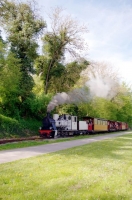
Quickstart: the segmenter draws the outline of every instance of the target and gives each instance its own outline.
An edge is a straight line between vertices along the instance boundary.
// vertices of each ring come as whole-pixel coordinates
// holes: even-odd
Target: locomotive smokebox
[[[52,130],[50,129],[55,130],[56,130],[55,121],[51,116],[49,111],[48,113],[47,111],[47,115],[43,118],[43,123],[42,130]]]
[[[55,120],[51,117],[50,112],[47,112],[46,116],[43,118],[42,125],[41,129],[39,130],[40,136],[45,137],[45,136],[49,138],[50,137],[54,138],[55,135],[57,135],[56,125],[55,124]]]

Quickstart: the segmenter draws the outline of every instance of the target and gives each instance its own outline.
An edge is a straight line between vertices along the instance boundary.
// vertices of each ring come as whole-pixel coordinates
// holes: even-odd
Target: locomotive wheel
[[[62,131],[60,131],[60,137],[64,137],[64,135]]]
[[[50,138],[54,138],[55,134],[55,131],[52,131],[50,135],[52,137]]]
[[[42,134],[39,136],[44,139],[47,138],[46,135]]]

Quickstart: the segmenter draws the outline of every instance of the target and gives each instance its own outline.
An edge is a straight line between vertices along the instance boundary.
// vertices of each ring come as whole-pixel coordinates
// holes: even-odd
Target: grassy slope
[[[28,137],[34,135],[38,135],[38,130],[41,125],[41,121],[38,121],[34,119],[22,119],[18,120],[13,118],[7,117],[3,115],[0,114],[0,139],[7,138],[11,138]]]
[[[111,139],[86,145],[65,150],[50,154],[22,160],[10,163],[0,165],[0,184],[1,186],[0,199],[13,200],[57,200],[95,200],[131,200],[132,198],[132,134],[122,136],[115,139]]]

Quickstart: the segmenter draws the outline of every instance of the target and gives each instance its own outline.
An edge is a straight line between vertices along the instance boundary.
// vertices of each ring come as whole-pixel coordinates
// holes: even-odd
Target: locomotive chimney
[[[47,117],[50,117],[50,112],[47,112]]]

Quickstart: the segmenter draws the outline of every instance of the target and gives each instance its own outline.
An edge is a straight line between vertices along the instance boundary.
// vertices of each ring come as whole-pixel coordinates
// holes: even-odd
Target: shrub
[[[24,119],[16,120],[16,119],[5,116],[4,116],[0,114],[0,138],[20,137],[24,137],[29,136],[36,135],[38,134],[38,130],[41,125],[41,121],[39,121],[32,119]]]
[[[6,137],[14,135],[15,132],[15,135],[19,135],[21,132],[21,134],[23,133],[22,129],[23,131],[22,125],[15,119],[8,117],[4,116],[0,114],[0,130],[1,134],[0,136],[1,138]]]

